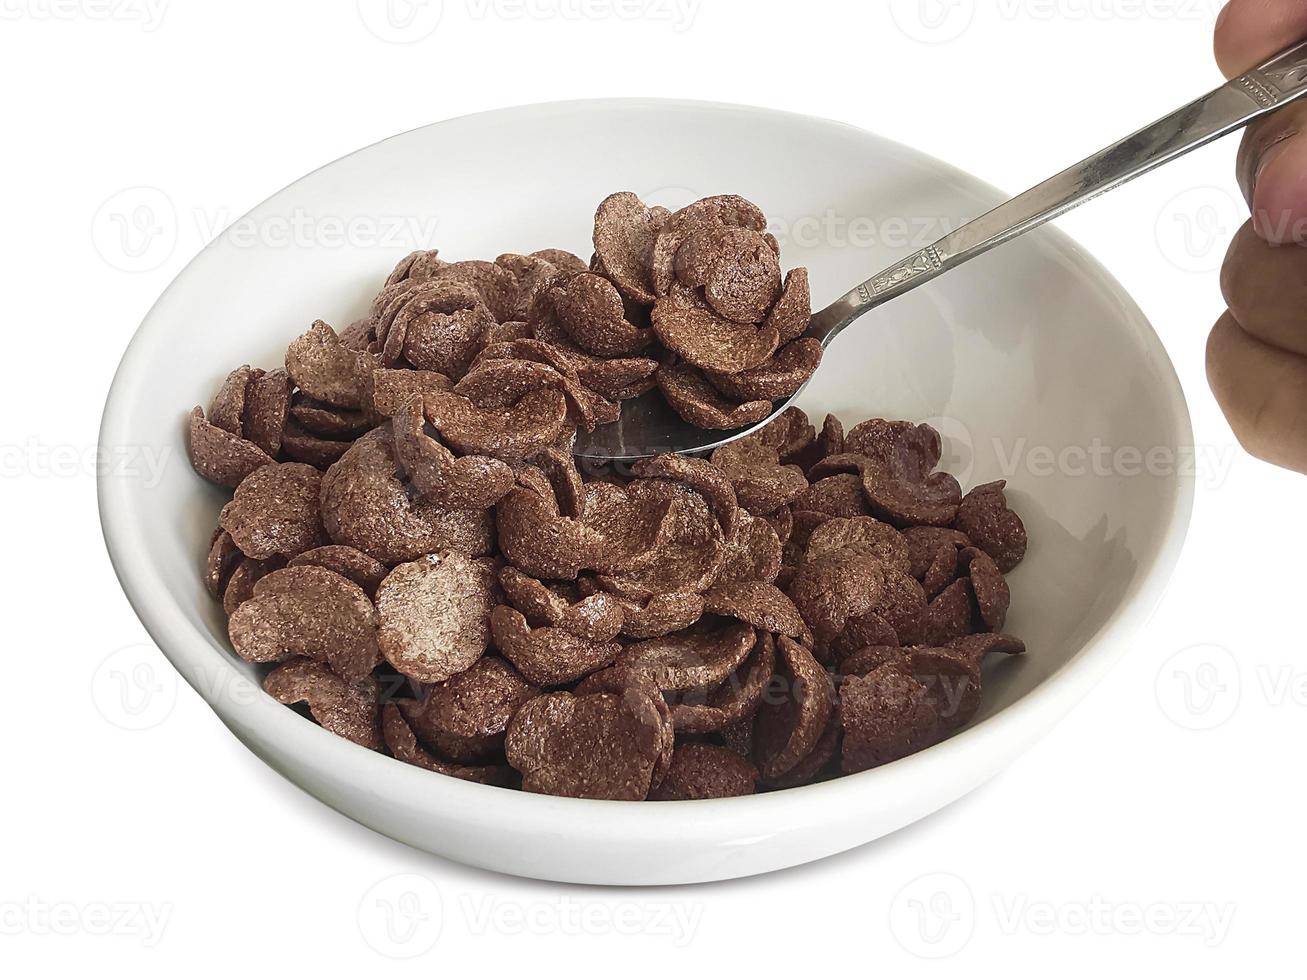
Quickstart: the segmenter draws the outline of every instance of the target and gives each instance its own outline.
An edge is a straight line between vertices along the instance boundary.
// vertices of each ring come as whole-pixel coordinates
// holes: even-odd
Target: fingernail
[[[1227,3],[1220,11],[1215,23],[1215,30],[1219,32],[1227,19],[1230,12],[1230,5]]]

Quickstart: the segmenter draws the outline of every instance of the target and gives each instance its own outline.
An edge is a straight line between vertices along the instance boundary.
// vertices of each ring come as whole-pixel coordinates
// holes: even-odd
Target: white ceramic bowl
[[[896,258],[1001,199],[984,184],[927,156],[843,124],[761,109],[687,102],[622,100],[521,107],[434,124],[360,150],[305,177],[266,201],[186,268],[149,313],[122,361],[107,402],[101,448],[148,447],[172,452],[160,482],[111,475],[100,483],[100,510],[109,551],[126,593],[154,640],[236,736],[272,767],[322,801],[383,834],[460,861],[518,875],[585,883],[658,884],[724,879],[791,866],[851,848],[915,821],[976,787],[1033,742],[1081,697],[1150,614],[1179,554],[1191,507],[1191,489],[1161,455],[1193,444],[1185,403],[1171,365],[1153,330],[1123,289],[1075,243],[1048,229],[1006,246],[865,318],[836,342],[802,402],[810,414],[835,411],[849,422],[872,416],[939,420],[958,474],[969,485],[1005,476],[1030,533],[1029,556],[1011,577],[1014,600],[1008,628],[1028,641],[1030,655],[995,665],[987,674],[985,707],[972,725],[944,743],[876,770],[799,789],[725,801],[624,803],[559,799],[481,786],[427,773],[331,735],[259,691],[256,672],[229,652],[222,613],[200,584],[204,551],[224,495],[191,472],[183,440],[186,410],[209,399],[228,369],[243,363],[275,367],[288,341],[318,316],[342,327],[360,314],[392,264],[414,245],[411,235],[377,243],[366,222],[393,231],[398,219],[438,220],[433,241],[447,257],[470,258],[558,245],[588,256],[593,209],[608,192],[626,188],[673,208],[710,193],[737,192],[759,203],[777,225],[786,264],[810,267],[815,302],[824,304]],[[277,236],[297,220],[310,223],[312,244]]]

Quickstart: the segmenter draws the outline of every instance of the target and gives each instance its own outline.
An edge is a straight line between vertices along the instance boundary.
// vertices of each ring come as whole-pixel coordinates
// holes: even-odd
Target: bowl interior
[[[152,310],[120,371],[106,416],[105,441],[169,455],[158,479],[130,475],[104,490],[105,521],[116,563],[134,599],[168,610],[174,641],[164,647],[193,682],[197,663],[226,664],[253,676],[228,650],[222,612],[203,590],[200,577],[206,545],[225,495],[193,474],[186,459],[184,420],[191,405],[207,403],[227,371],[238,365],[278,366],[287,342],[320,316],[340,329],[362,313],[391,266],[414,247],[438,247],[447,258],[483,258],[559,245],[588,258],[592,215],[599,200],[613,190],[632,189],[650,202],[675,207],[707,194],[737,192],[759,203],[775,223],[785,267],[808,266],[816,304],[826,303],[888,264],[997,202],[994,190],[932,159],[849,126],[738,106],[626,101],[530,107],[455,120],[395,137],[329,165],[273,196],[198,257]],[[1130,603],[1160,563],[1172,561],[1188,508],[1188,490],[1170,454],[1191,442],[1185,408],[1170,364],[1143,316],[1109,276],[1065,238],[1047,230],[1015,242],[866,317],[837,339],[801,404],[812,416],[833,411],[848,423],[875,416],[933,421],[947,438],[946,462],[966,486],[1004,478],[1030,533],[1029,557],[1011,577],[1013,605],[1008,628],[1026,639],[1032,655],[991,669],[982,719],[1003,713],[1068,664]]]

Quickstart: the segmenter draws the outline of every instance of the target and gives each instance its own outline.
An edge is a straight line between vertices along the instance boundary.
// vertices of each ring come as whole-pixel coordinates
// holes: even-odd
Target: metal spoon
[[[1010,200],[913,255],[903,259],[813,315],[806,335],[820,340],[825,348],[845,328],[869,311],[938,276],[1069,211],[1075,207],[1287,105],[1307,93],[1307,41],[1284,51],[1264,64]],[[798,397],[799,392],[774,406],[773,414],[755,426],[733,431],[703,430],[679,418],[656,391],[624,403],[619,421],[578,435],[575,455],[591,461],[632,460],[670,452],[704,452],[740,438],[766,425]]]

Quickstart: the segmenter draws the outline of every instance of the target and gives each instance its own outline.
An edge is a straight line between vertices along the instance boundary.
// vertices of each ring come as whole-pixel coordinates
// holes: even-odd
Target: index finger
[[[1307,4],[1299,0],[1231,0],[1222,10],[1216,24],[1215,53],[1220,68],[1228,78],[1233,78],[1262,63],[1278,52],[1307,36]]]

